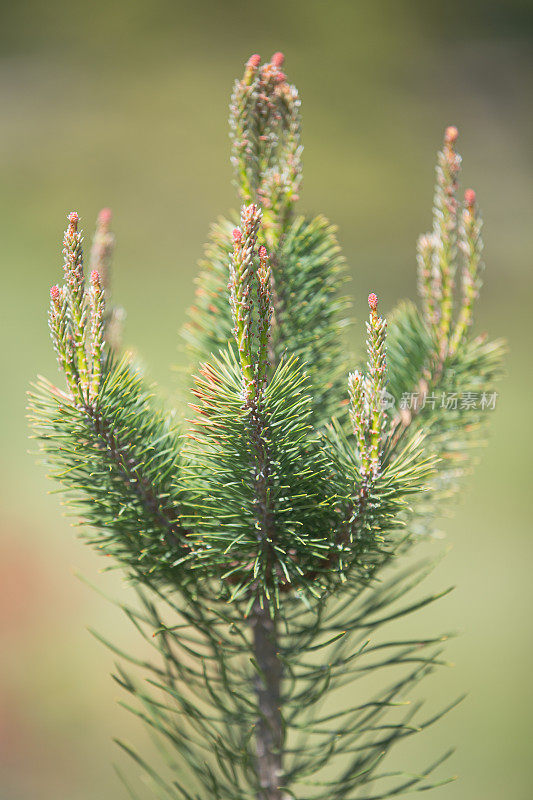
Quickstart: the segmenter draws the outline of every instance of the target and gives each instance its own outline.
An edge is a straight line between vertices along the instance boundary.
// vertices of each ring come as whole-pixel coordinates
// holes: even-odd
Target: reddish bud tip
[[[277,74],[277,79],[278,83],[282,83],[286,81],[286,77],[285,73],[280,70],[279,70]]]
[[[110,222],[112,217],[112,212],[110,208],[105,207],[101,209],[98,215],[98,223],[103,226],[107,226]]]
[[[77,226],[79,220],[79,216],[77,212],[73,211],[71,212],[70,212],[68,216],[68,220],[71,226],[76,230]]]
[[[52,301],[56,302],[59,300],[60,296],[60,290],[58,285],[55,285],[51,287],[50,292],[50,296],[52,300]]]
[[[445,135],[444,139],[446,144],[454,144],[457,140],[459,134],[457,127],[453,126],[448,126],[445,131]]]
[[[256,69],[257,69],[261,61],[261,57],[257,54],[253,54],[248,60],[247,65],[246,63],[247,68],[255,70]]]
[[[264,260],[268,257],[268,253],[266,247],[262,244],[259,248],[258,252],[260,259]]]
[[[378,298],[376,294],[374,293],[370,293],[368,297],[368,303],[371,310],[375,311],[377,310],[378,302]]]
[[[100,286],[100,276],[97,270],[92,270],[90,274],[90,281],[95,287],[99,288]]]
[[[474,190],[472,189],[467,189],[464,195],[464,199],[466,206],[470,207],[470,208],[474,206],[476,202],[476,194]]]
[[[240,243],[242,238],[242,233],[240,229],[238,228],[234,228],[232,233],[233,239],[236,244]]]
[[[274,53],[271,59],[271,62],[275,67],[279,68],[283,65],[285,58],[284,54],[281,52],[278,52]]]

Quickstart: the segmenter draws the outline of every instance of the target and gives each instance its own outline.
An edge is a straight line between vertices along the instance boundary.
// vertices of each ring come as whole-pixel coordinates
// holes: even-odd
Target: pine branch
[[[338,294],[346,280],[343,258],[334,235],[335,230],[323,216],[309,220],[297,216],[283,239],[280,249],[269,253],[271,272],[275,277],[275,289],[272,293],[273,312],[269,360],[275,368],[287,351],[305,365],[313,397],[313,412],[316,427],[323,427],[339,409],[339,398],[344,390],[349,361],[343,344],[349,302]],[[233,224],[222,219],[213,229],[198,279],[195,303],[189,312],[190,320],[183,332],[194,359],[203,363],[225,348],[232,337],[233,320],[227,298],[228,266],[233,248]],[[262,234],[260,229],[258,242],[260,247]]]
[[[117,365],[107,362],[97,406],[75,407],[69,397],[59,391],[44,379],[40,379],[30,397],[31,424],[46,459],[54,468],[53,476],[67,493],[69,505],[82,514],[83,521],[98,529],[100,534],[90,536],[89,541],[133,568],[137,574],[150,573],[155,569],[172,574],[178,571],[180,560],[189,556],[185,532],[181,524],[174,482],[179,465],[176,433],[162,415],[151,418],[153,411],[149,393],[126,359]]]

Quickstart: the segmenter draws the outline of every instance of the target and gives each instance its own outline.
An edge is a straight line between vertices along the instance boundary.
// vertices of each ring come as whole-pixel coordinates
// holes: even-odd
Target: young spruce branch
[[[430,775],[442,759],[423,771],[408,763],[404,772],[386,770],[381,763],[397,743],[434,723],[445,711],[424,717],[420,707],[407,704],[413,687],[441,662],[442,636],[402,640],[386,627],[437,598],[408,598],[429,570],[426,565],[398,573],[397,561],[414,542],[433,533],[433,521],[469,466],[472,449],[482,440],[484,422],[497,397],[492,386],[501,370],[503,344],[471,335],[474,305],[481,287],[481,218],[473,189],[458,200],[459,164],[457,128],[447,127],[438,161],[432,228],[416,245],[421,310],[405,302],[387,320],[378,314],[378,297],[370,293],[366,365],[346,355],[347,300],[339,293],[346,277],[334,229],[324,218],[296,214],[302,175],[300,99],[283,70],[283,55],[277,52],[266,64],[253,54],[234,88],[230,108],[231,160],[242,210],[213,227],[185,334],[196,364],[191,419],[178,429],[174,413],[161,408],[132,356],[119,354],[121,311],[110,303],[111,263],[114,245],[109,209],[99,213],[86,283],[78,214],[71,212],[64,238],[64,284],[50,290],[49,327],[65,385],[62,389],[40,378],[30,398],[31,425],[46,460],[91,543],[123,568],[138,591],[138,607],[118,603],[157,655],[154,663],[120,655],[134,673],[119,665],[115,678],[132,699],[128,707],[156,733],[168,767],[153,767],[127,744],[119,743],[140,767],[156,796],[186,800],[379,800],[435,785]],[[377,692],[365,687],[365,676],[393,675]]]

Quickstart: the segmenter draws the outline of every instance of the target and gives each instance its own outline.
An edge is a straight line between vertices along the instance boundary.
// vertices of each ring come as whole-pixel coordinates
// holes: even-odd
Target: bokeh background
[[[76,569],[103,588],[120,595],[127,591],[117,573],[101,575],[102,561],[77,541],[30,449],[24,415],[25,393],[36,372],[57,375],[46,327],[48,287],[60,277],[60,242],[67,212],[76,207],[89,231],[101,205],[112,206],[117,237],[115,296],[127,308],[126,343],[137,347],[168,397],[175,391],[176,377],[169,364],[180,365],[178,335],[210,221],[236,203],[228,160],[227,105],[233,79],[250,53],[285,50],[287,73],[300,88],[304,113],[305,181],[300,207],[325,213],[338,224],[351,276],[355,315],[362,318],[369,289],[379,292],[385,309],[415,292],[415,238],[429,226],[435,154],[447,123],[459,126],[465,185],[475,186],[484,212],[487,274],[476,326],[509,340],[508,370],[492,420],[490,444],[453,517],[442,524],[446,537],[434,550],[451,545],[450,553],[429,580],[428,589],[457,585],[455,592],[410,622],[418,632],[464,631],[446,650],[455,668],[442,670],[423,687],[428,696],[443,702],[467,689],[469,698],[435,728],[409,741],[402,764],[416,770],[453,743],[458,749],[448,769],[460,779],[435,793],[442,800],[525,800],[533,795],[531,758],[532,670],[531,403],[531,356],[533,164],[533,3],[529,0],[449,2],[272,0],[268,3],[196,0],[93,0],[89,3],[31,0],[2,2],[0,36],[0,208],[2,432],[0,440],[0,800],[105,800],[126,797],[111,764],[124,762],[111,737],[138,738],[138,724],[114,702],[120,693],[109,676],[114,659],[85,629],[92,625],[125,646],[138,646],[119,614],[75,577]],[[362,325],[353,329],[355,349],[363,340]]]

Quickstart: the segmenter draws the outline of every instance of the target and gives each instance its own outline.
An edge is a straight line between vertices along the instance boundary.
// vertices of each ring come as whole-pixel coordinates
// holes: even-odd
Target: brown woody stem
[[[254,686],[257,700],[258,716],[255,732],[257,773],[260,787],[257,793],[257,800],[283,800],[284,795],[281,789],[283,730],[280,706],[280,690],[282,675],[282,665],[279,657],[276,625],[269,599],[265,592],[259,590],[250,615],[250,624],[252,629],[254,658],[259,672],[254,678]],[[254,474],[257,536],[267,558],[267,574],[272,568],[272,546],[275,536],[275,525],[271,495],[271,461],[266,436],[266,422],[260,409],[254,401],[250,409],[250,435],[254,451]]]
[[[282,673],[282,666],[279,658],[276,625],[275,621],[271,616],[267,599],[264,597],[255,601],[251,618],[254,655],[259,671],[255,678],[255,685],[259,714],[255,732],[256,746],[257,772],[260,785],[256,800],[283,800],[284,795],[279,785],[282,772],[282,757],[283,731],[280,707],[280,689]]]

